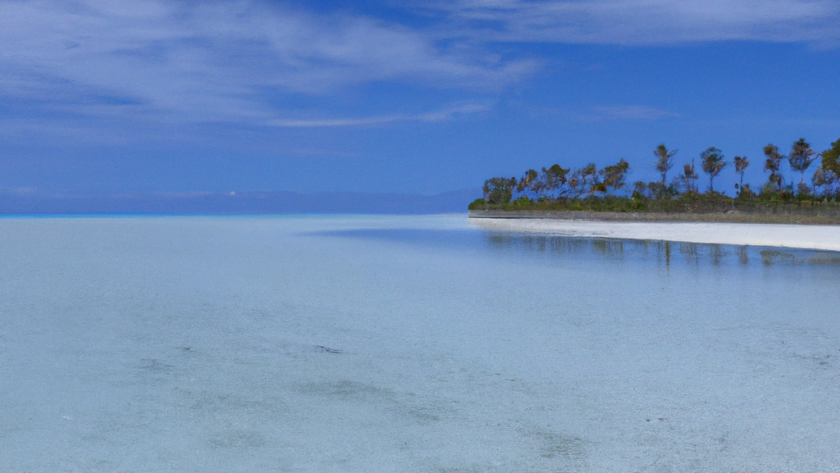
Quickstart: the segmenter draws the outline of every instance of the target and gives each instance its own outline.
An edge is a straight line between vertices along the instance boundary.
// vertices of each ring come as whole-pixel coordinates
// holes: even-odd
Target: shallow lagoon
[[[418,471],[840,471],[840,273],[840,255],[817,252],[496,234],[470,228],[465,216],[326,217],[167,217],[0,219],[0,472],[104,471]]]

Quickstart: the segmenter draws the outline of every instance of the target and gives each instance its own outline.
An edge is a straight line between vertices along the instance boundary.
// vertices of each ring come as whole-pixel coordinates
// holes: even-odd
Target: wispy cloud
[[[333,93],[355,85],[389,81],[428,87],[492,90],[519,80],[534,68],[533,61],[505,61],[466,44],[440,46],[430,35],[396,24],[348,14],[316,14],[250,0],[193,3],[174,0],[40,0],[22,1],[0,0],[0,98],[54,113],[126,116],[195,121],[241,121],[264,122],[278,113],[277,94],[320,95]]]
[[[458,26],[460,33],[491,41],[541,41],[575,43],[652,45],[702,41],[748,40],[784,42],[834,43],[840,38],[840,2],[834,0],[551,0],[432,0],[425,4],[428,11],[448,19]]]
[[[267,122],[268,126],[295,128],[340,127],[352,127],[376,125],[406,121],[437,122],[449,119],[459,115],[472,114],[486,111],[491,108],[487,105],[469,104],[436,111],[412,115],[408,114],[401,114],[365,117],[347,118],[293,119],[275,119]]]
[[[610,107],[594,107],[593,110],[595,117],[602,118],[640,120],[651,120],[679,116],[678,114],[654,108],[643,106],[612,106]]]
[[[575,122],[599,122],[609,120],[655,120],[672,117],[681,117],[679,113],[642,105],[623,105],[599,106],[584,108],[560,108],[519,103],[513,102],[512,105],[533,119],[539,119],[549,117],[554,117]]]
[[[0,0],[0,100],[6,105],[1,120],[17,122],[11,128],[44,131],[64,139],[85,133],[102,142],[123,141],[138,128],[163,129],[170,123],[230,123],[287,128],[372,126],[397,122],[432,122],[475,111],[443,109],[435,112],[412,114],[359,111],[360,117],[342,116],[323,99],[353,93],[354,88],[385,83],[425,90],[448,89],[466,93],[468,100],[483,100],[533,74],[540,62],[525,56],[524,47],[506,49],[509,58],[491,53],[495,42],[545,42],[619,44],[668,44],[697,41],[750,40],[821,43],[840,42],[840,2],[834,0],[420,0],[410,10],[432,15],[425,22],[401,23],[346,12],[317,13],[266,0],[211,0],[200,2],[173,0]],[[664,112],[643,107],[604,107],[584,113],[591,119],[653,119],[671,116]],[[448,100],[432,94],[431,107]],[[307,99],[323,105],[301,107]],[[312,116],[302,116],[303,109],[319,111]]]

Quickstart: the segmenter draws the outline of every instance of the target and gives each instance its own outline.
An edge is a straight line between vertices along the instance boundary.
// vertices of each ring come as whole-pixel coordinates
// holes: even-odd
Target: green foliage
[[[676,186],[672,185],[664,185],[660,182],[654,182],[644,183],[640,181],[635,183],[635,190],[647,198],[652,199],[663,199],[668,200],[680,194]]]
[[[804,138],[800,138],[799,140],[793,143],[788,159],[791,169],[802,174],[802,182],[804,185],[804,174],[807,169],[815,159],[815,152],[811,149],[810,144],[806,142]]]
[[[507,203],[511,201],[516,182],[516,178],[491,178],[486,181],[483,187],[484,199],[488,204],[496,204]]]
[[[709,175],[710,181],[709,190],[714,193],[713,180],[722,170],[727,164],[724,160],[724,156],[721,151],[721,150],[711,146],[700,154],[703,171]]]
[[[778,192],[782,190],[782,177],[780,172],[781,162],[784,156],[779,153],[778,148],[774,145],[768,144],[763,149],[766,159],[764,168],[765,172],[770,172],[768,183],[775,185]]]
[[[498,210],[586,211],[603,212],[641,212],[674,213],[692,212],[697,213],[724,212],[731,208],[733,199],[717,194],[687,194],[671,199],[661,199],[647,198],[636,190],[630,198],[608,195],[602,197],[596,196],[555,200],[533,201],[529,199],[518,199],[505,204],[488,205],[477,201],[471,204],[471,210],[479,210],[483,209]]]
[[[832,147],[820,153],[821,161],[821,165],[815,172],[812,178],[812,182],[814,189],[815,198],[819,200],[831,201],[832,200],[836,201],[840,200],[840,139],[831,144]]]
[[[596,191],[597,184],[599,184],[597,167],[592,162],[582,168],[574,171],[569,180],[570,192],[572,196],[578,198],[586,194],[592,195]]]
[[[821,165],[814,174],[813,181],[815,189],[815,194],[819,190],[818,196],[826,200],[840,200],[840,139],[831,144],[831,148],[821,153]]]
[[[470,203],[468,207],[468,210],[484,210],[488,206],[483,198],[479,198]]]
[[[516,190],[521,193],[528,190],[532,189],[534,184],[537,180],[539,175],[534,169],[529,169],[520,179],[516,185]]]
[[[566,192],[565,187],[568,181],[567,176],[572,170],[560,167],[557,163],[547,169],[543,168],[538,182],[539,186],[536,190],[539,195],[544,197],[552,195],[561,194],[561,195]]]
[[[525,208],[531,206],[529,205],[535,202],[528,197],[523,195],[514,200],[510,202],[510,206],[515,207],[521,207]]]
[[[743,174],[748,167],[750,163],[747,157],[736,156],[734,159],[735,171],[743,177]]]
[[[556,200],[547,200],[537,201],[518,199],[505,204],[491,205],[473,209],[508,210],[558,210],[581,211],[599,211],[632,212],[644,211],[647,201],[607,195],[602,197],[596,196],[589,196],[582,198],[563,198]]]
[[[821,169],[828,171],[833,171],[835,175],[840,176],[840,139],[831,144],[831,148],[822,152],[821,155]]]
[[[664,144],[660,144],[653,152],[653,153],[657,160],[655,166],[656,170],[660,172],[662,177],[661,182],[664,187],[666,184],[666,174],[674,166],[673,157],[679,150],[668,150]]]
[[[683,166],[683,172],[676,177],[675,182],[671,185],[677,190],[682,188],[685,193],[697,192],[696,180],[700,177],[696,174],[694,160],[692,162]]]
[[[632,197],[604,196],[589,196],[581,198],[535,201],[528,199],[518,199],[505,204],[483,204],[475,200],[469,210],[534,211],[572,211],[667,214],[723,214],[735,209],[740,212],[768,215],[777,214],[800,215],[810,215],[814,209],[819,207],[840,208],[840,203],[835,203],[816,200],[812,195],[804,194],[795,196],[787,190],[779,192],[772,183],[766,183],[767,192],[762,192],[758,199],[748,200],[744,194],[734,199],[718,193],[684,194],[672,199],[649,199],[635,193]]]
[[[737,195],[737,200],[748,201],[756,200],[757,196],[752,190],[749,184],[745,184],[740,186],[739,187],[739,191]]]
[[[743,193],[744,189],[744,182],[743,184],[745,170],[748,168],[750,163],[747,157],[736,156],[734,159],[734,163],[735,171],[740,177],[739,183],[735,186],[738,191],[737,195],[739,196]]]
[[[812,180],[815,194],[820,200],[828,200],[835,199],[840,193],[840,181],[835,171],[831,169],[826,170],[821,167],[816,170]]]
[[[623,159],[621,159],[616,165],[607,166],[599,172],[601,178],[602,192],[607,193],[610,189],[614,192],[625,186],[626,175],[629,170],[629,163]]]
[[[788,189],[780,188],[773,182],[766,182],[762,188],[758,196],[760,201],[769,202],[789,202],[793,200],[793,194]]]
[[[796,200],[801,201],[812,201],[816,198],[813,193],[813,189],[809,186],[803,181],[797,185]]]
[[[634,182],[630,198],[617,195],[625,187],[630,165],[624,158],[599,170],[593,162],[578,169],[563,168],[557,163],[539,170],[529,169],[518,179],[498,177],[486,180],[483,189],[484,196],[470,204],[470,209],[573,210],[610,211],[683,212],[721,210],[731,210],[735,204],[804,202],[827,201],[840,201],[840,139],[833,143],[831,148],[821,153],[821,165],[813,175],[810,184],[805,182],[804,173],[817,156],[804,139],[801,138],[792,145],[790,156],[783,156],[775,145],[769,144],[763,148],[765,157],[764,170],[771,175],[757,194],[744,180],[744,172],[751,165],[747,156],[735,156],[733,164],[739,179],[735,185],[736,191],[734,200],[714,190],[714,180],[728,164],[719,148],[711,147],[700,153],[702,170],[709,175],[709,187],[706,193],[700,195],[696,181],[698,177],[694,161],[685,164],[681,173],[674,177],[670,185],[665,181],[666,173],[674,166],[673,157],[678,151],[668,150],[663,143],[653,151],[657,159],[656,168],[663,176],[660,182]],[[804,175],[799,185],[784,184],[780,169],[781,163],[786,157],[789,161],[792,169]]]

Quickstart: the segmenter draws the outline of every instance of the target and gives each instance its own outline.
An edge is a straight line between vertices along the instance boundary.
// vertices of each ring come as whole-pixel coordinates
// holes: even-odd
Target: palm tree
[[[713,185],[713,180],[722,170],[727,164],[724,160],[724,156],[721,151],[721,150],[714,147],[709,148],[700,154],[703,170],[710,176],[710,186],[709,188],[710,192],[714,192]]]
[[[810,144],[806,142],[804,138],[800,138],[799,140],[793,143],[790,155],[787,157],[792,170],[802,173],[802,178],[800,186],[804,185],[804,174],[807,169],[816,158],[816,153],[811,149]]]
[[[747,157],[736,156],[734,159],[735,171],[740,177],[740,182],[738,186],[739,192],[739,196],[743,191],[743,185],[744,173],[746,169],[750,163]]]
[[[679,177],[680,181],[684,183],[687,193],[696,192],[694,182],[698,177],[695,171],[695,164],[693,158],[691,164],[685,164],[684,166],[683,173]]]
[[[784,156],[779,153],[778,149],[775,145],[769,144],[762,149],[766,157],[764,171],[770,171],[769,182],[777,186],[777,189],[781,191],[782,187],[782,178],[780,171],[781,162]]]
[[[656,170],[660,172],[662,177],[662,183],[663,189],[666,185],[666,174],[673,166],[673,156],[679,151],[675,149],[669,151],[664,144],[660,144],[653,152],[653,153],[657,160],[656,167],[655,165]]]

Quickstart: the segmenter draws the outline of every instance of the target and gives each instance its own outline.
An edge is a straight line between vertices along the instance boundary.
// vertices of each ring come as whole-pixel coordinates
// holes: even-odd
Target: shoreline
[[[750,223],[721,222],[628,220],[598,220],[582,218],[571,219],[521,216],[501,218],[488,216],[476,217],[470,212],[469,225],[492,231],[542,234],[557,236],[676,242],[818,250],[840,252],[840,225]]]
[[[695,223],[733,223],[758,224],[840,226],[840,218],[821,215],[808,215],[785,213],[746,213],[739,211],[731,211],[724,213],[663,213],[641,212],[557,211],[533,210],[469,210],[469,218],[481,219],[487,218],[498,219],[536,219],[559,220],[575,220],[617,222],[672,222]]]

